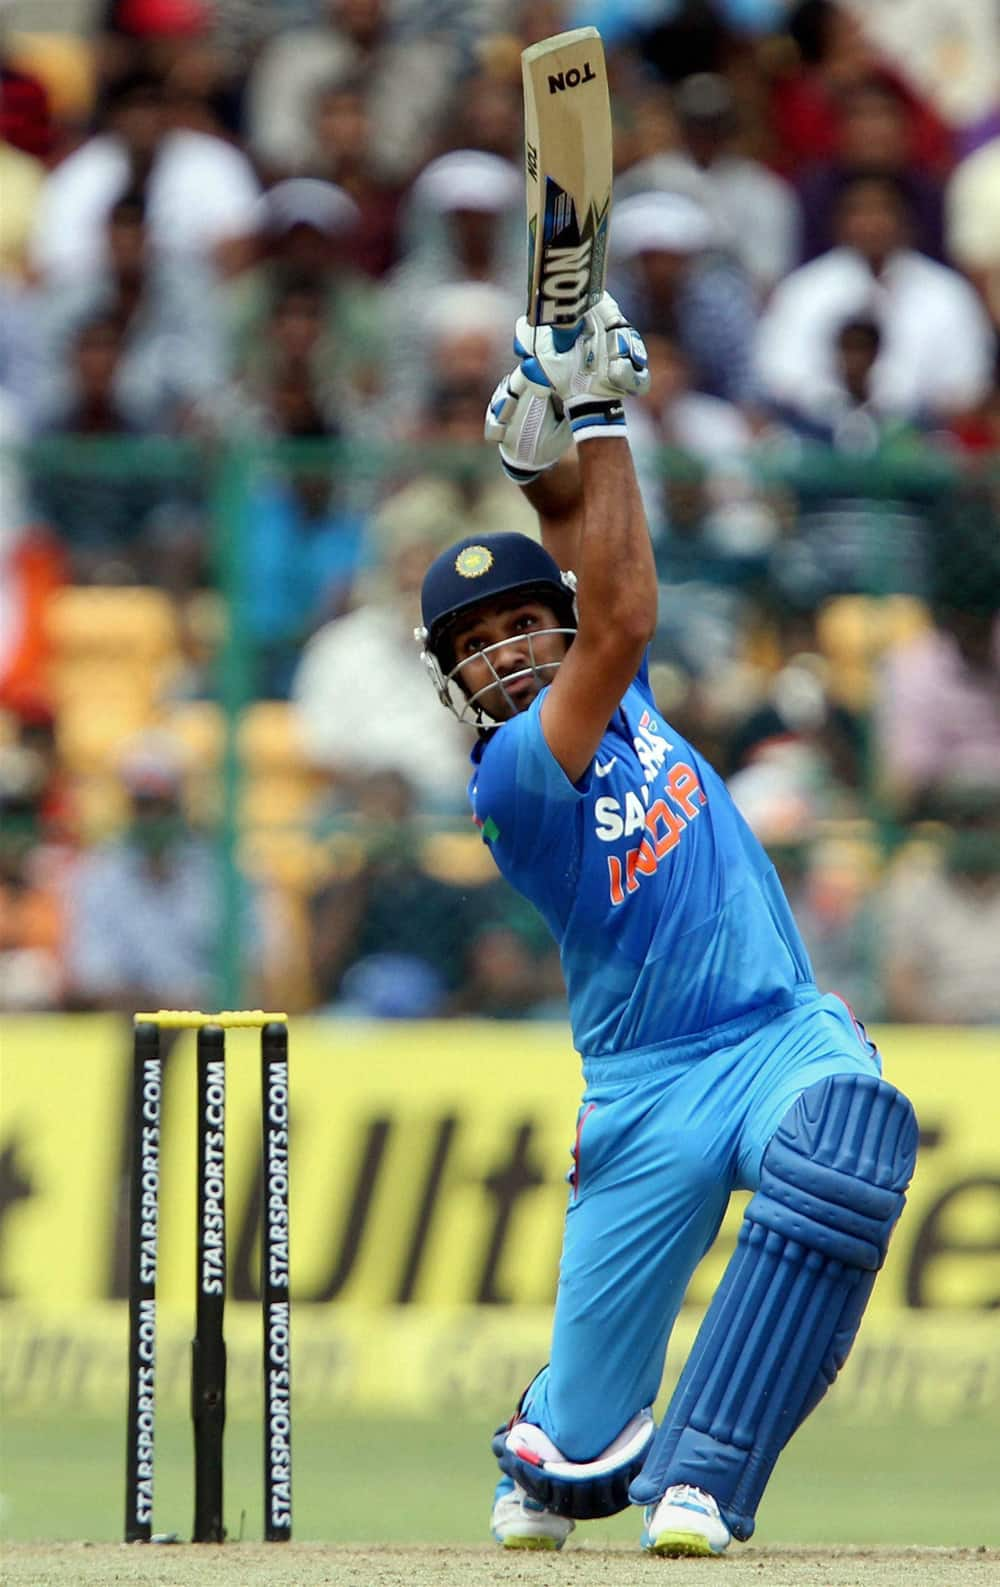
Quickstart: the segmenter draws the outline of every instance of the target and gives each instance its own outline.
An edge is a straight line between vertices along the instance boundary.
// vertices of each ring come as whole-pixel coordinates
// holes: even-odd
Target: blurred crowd
[[[609,287],[648,340],[653,381],[629,421],[662,586],[652,673],[663,713],[715,761],[779,868],[824,988],[841,992],[870,1019],[1000,1024],[1000,172],[1000,20],[957,4],[950,55],[935,54],[934,0],[899,0],[891,31],[852,0],[102,0],[76,33],[0,32],[0,1009],[190,1007],[216,999],[227,895],[218,798],[234,672],[248,700],[238,739],[243,890],[239,944],[249,1001],[383,1017],[563,1018],[559,963],[538,919],[494,874],[463,809],[469,739],[436,701],[412,645],[420,582],[430,558],[462,533],[536,527],[481,436],[484,403],[506,366],[525,279],[520,50],[563,27],[597,24],[607,47],[616,134]]]

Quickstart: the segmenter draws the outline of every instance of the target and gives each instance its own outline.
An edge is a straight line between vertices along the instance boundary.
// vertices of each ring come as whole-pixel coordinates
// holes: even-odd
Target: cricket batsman
[[[666,1556],[715,1554],[752,1535],[759,1502],[781,1449],[831,1385],[849,1352],[913,1175],[918,1128],[909,1100],[882,1078],[879,1054],[845,1003],[820,991],[774,869],[710,764],[661,716],[649,686],[646,653],[656,623],[657,579],[626,432],[622,398],[649,383],[643,342],[605,294],[567,350],[548,329],[517,322],[518,367],[496,388],[485,431],[539,513],[542,546],[514,532],[461,540],[427,570],[422,592],[421,654],[443,703],[478,729],[469,788],[476,820],[502,874],[538,907],[558,941],[584,1078],[549,1359],[492,1443],[501,1472],[492,1510],[492,1535],[506,1547],[560,1548],[577,1521],[644,1506],[643,1547]],[[659,1428],[651,1417],[670,1332],[692,1273],[715,1239],[732,1191],[753,1191],[734,1252]],[[578,458],[549,473],[573,440]]]

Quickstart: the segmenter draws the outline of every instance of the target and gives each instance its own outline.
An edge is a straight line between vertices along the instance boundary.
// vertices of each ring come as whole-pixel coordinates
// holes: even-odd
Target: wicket
[[[129,1278],[129,1376],[126,1469],[125,1542],[152,1541],[155,1451],[156,1291],[158,1261],[163,1069],[159,1035],[164,1028],[197,1030],[197,1246],[195,1335],[192,1342],[191,1411],[194,1433],[194,1542],[223,1542],[223,1446],[226,1406],[225,1284],[226,1280],[225,1139],[226,1080],[225,1045],[227,1028],[261,1030],[262,1135],[261,1301],[263,1324],[264,1421],[264,1540],[289,1541],[292,1529],[291,1458],[287,1015],[260,1011],[161,1011],[134,1015],[133,1129],[130,1173]]]

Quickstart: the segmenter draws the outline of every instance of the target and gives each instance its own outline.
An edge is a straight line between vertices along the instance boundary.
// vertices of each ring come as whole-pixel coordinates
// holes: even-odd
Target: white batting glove
[[[519,485],[527,485],[556,463],[570,445],[572,438],[570,425],[554,396],[550,387],[537,385],[527,379],[521,367],[517,367],[499,382],[487,407],[484,428],[485,439],[498,443],[502,467],[507,475]]]
[[[549,327],[532,327],[524,316],[517,320],[514,349],[520,358],[527,381],[540,386],[548,385],[563,402],[576,440],[624,434],[625,420],[622,398],[648,390],[650,377],[645,346],[639,333],[627,323],[614,299],[606,292],[584,319],[578,336],[568,347],[560,346],[565,336]]]

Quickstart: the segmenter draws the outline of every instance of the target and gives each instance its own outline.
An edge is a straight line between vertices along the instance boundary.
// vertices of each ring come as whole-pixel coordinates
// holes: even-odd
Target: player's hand
[[[579,333],[569,346],[561,346],[564,336],[550,327],[532,327],[524,316],[517,321],[514,346],[527,380],[541,386],[548,385],[564,403],[571,407],[581,401],[609,401],[648,390],[650,380],[646,350],[641,335],[627,322],[614,299],[607,292],[584,318]]]
[[[572,432],[561,405],[549,386],[541,386],[529,380],[519,365],[499,382],[486,410],[484,432],[487,440],[498,444],[502,468],[519,485],[530,484],[539,474],[553,466],[566,451],[572,439]]]

